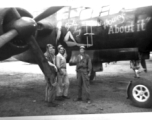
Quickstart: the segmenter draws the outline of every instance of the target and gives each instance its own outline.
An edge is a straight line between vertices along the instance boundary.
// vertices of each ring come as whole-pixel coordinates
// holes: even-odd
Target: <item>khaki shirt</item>
[[[58,53],[56,57],[56,64],[58,69],[64,68],[65,70],[66,68],[66,58],[62,55],[60,54],[62,53]]]
[[[77,56],[77,60],[76,71],[85,71],[91,73],[92,68],[92,64],[91,59],[88,54],[87,54],[83,53],[85,54],[80,54]]]

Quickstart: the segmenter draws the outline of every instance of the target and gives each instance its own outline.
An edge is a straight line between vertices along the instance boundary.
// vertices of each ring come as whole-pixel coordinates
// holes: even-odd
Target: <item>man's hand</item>
[[[64,74],[62,70],[60,68],[59,71],[60,75],[63,75]]]
[[[49,62],[48,62],[50,66],[53,66],[54,67],[56,72],[57,72],[57,68],[53,63]]]
[[[55,87],[57,86],[57,79],[55,77],[55,82],[51,85]]]
[[[57,71],[58,73],[57,68],[54,64],[54,67],[56,71],[56,73]]]
[[[91,73],[88,73],[89,78],[91,75]]]
[[[57,86],[57,82],[55,82],[51,85],[54,87],[56,87]]]

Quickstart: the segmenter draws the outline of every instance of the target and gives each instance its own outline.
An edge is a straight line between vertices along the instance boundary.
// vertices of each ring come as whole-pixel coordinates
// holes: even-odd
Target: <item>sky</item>
[[[139,7],[143,6],[147,6],[152,5],[152,0],[2,0],[4,1],[0,3],[0,8],[7,7],[20,7],[25,9],[31,13],[33,13],[35,11],[39,11],[51,6],[61,6],[65,5],[80,6],[89,6],[94,7],[106,5],[110,5],[110,8],[112,12],[116,12],[122,10],[120,9],[125,8],[127,9]]]

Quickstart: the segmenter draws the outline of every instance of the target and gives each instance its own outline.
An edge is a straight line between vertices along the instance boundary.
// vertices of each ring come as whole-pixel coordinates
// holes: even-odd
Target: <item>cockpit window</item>
[[[63,8],[57,12],[57,20],[61,20],[68,19],[69,13],[69,7],[65,7]]]
[[[107,6],[102,6],[101,9],[99,17],[100,15],[100,17],[109,15],[110,11],[110,5],[105,5]]]
[[[101,7],[97,7],[93,9],[92,18],[94,17],[98,17],[101,10]]]
[[[74,9],[70,11],[70,18],[74,17],[78,17],[80,14],[80,10],[82,9]]]
[[[80,16],[81,21],[82,20],[91,18],[93,10],[92,12],[92,9],[84,9],[86,10],[82,10]]]

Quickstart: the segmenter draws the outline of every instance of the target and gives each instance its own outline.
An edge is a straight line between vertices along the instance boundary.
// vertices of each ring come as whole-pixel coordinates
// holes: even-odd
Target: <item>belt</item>
[[[66,69],[66,67],[62,67],[59,69]]]
[[[87,69],[89,67],[80,67],[77,69]]]

